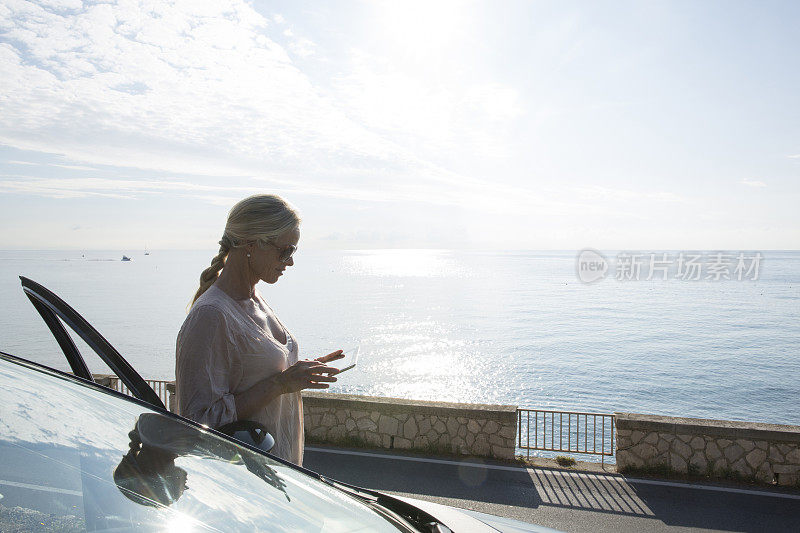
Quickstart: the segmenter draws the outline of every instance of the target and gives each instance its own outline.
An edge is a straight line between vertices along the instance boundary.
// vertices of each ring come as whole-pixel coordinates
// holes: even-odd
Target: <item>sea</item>
[[[588,284],[576,275],[577,251],[299,250],[294,264],[275,285],[260,284],[258,289],[299,342],[302,357],[315,358],[340,348],[360,347],[359,363],[330,388],[334,392],[441,401],[500,404],[573,411],[628,412],[800,425],[800,251],[762,251],[757,279],[684,280],[675,277],[619,280],[611,276]],[[0,351],[66,370],[66,361],[54,339],[22,291],[18,275],[29,277],[59,294],[103,334],[145,378],[174,379],[175,340],[202,272],[216,251],[152,250],[148,256],[141,251],[0,251]],[[78,342],[93,372],[108,371],[88,347]],[[133,260],[120,261],[124,253]]]

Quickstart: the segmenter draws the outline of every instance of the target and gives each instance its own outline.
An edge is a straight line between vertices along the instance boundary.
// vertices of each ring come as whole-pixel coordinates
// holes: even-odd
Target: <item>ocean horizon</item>
[[[593,283],[581,283],[576,273],[577,250],[499,251],[428,249],[300,250],[293,265],[276,285],[259,284],[259,290],[299,342],[302,357],[317,357],[339,348],[361,347],[359,364],[330,389],[335,392],[429,400],[517,405],[521,407],[603,412],[616,411],[800,425],[800,405],[797,401],[800,371],[800,251],[763,250],[758,279],[685,281],[681,279],[619,280],[609,277]],[[0,350],[65,370],[67,362],[41,319],[21,291],[18,275],[29,277],[55,291],[95,326],[146,379],[174,379],[174,342],[201,272],[208,264],[215,250],[149,250],[150,254],[112,250],[0,250]],[[107,371],[94,354],[86,359],[94,373]],[[618,251],[603,251],[612,260]],[[91,351],[77,341],[85,355]],[[119,261],[124,253],[134,260]]]

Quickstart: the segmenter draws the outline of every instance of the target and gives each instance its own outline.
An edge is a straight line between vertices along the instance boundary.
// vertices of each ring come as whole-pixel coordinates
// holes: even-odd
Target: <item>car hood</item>
[[[433,516],[443,524],[455,532],[470,531],[470,532],[497,531],[504,533],[559,533],[556,530],[520,521],[479,512],[458,508],[436,503],[403,496],[392,495],[392,497],[418,508]]]

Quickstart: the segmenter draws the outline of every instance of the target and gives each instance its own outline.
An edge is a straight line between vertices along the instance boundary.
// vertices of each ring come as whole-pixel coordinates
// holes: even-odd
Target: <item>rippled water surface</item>
[[[303,355],[316,357],[338,348],[361,344],[360,366],[342,376],[334,391],[385,396],[597,411],[620,411],[800,424],[800,252],[764,252],[759,281],[616,281],[610,278],[587,286],[575,277],[575,252],[478,252],[411,250],[376,251],[303,251],[276,286],[260,285],[263,295],[298,339]],[[17,276],[26,275],[56,291],[101,331],[146,378],[174,378],[174,341],[201,270],[208,264],[214,252],[155,251],[149,256],[134,254],[132,262],[120,262],[121,252],[0,252],[0,350],[67,369],[56,343],[22,293]]]

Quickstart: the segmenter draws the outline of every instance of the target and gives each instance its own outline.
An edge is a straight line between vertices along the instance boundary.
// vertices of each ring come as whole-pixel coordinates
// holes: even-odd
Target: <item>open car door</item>
[[[76,345],[63,324],[70,327],[87,345],[91,347],[104,362],[118,377],[130,391],[133,396],[150,404],[157,409],[167,410],[160,398],[150,386],[106,339],[78,313],[58,296],[43,286],[25,277],[20,276],[23,290],[41,316],[56,339],[68,361],[73,373],[79,377],[94,382],[93,377]]]
[[[75,310],[54,293],[36,282],[20,275],[24,292],[42,317],[57,341],[67,359],[74,374],[81,378],[94,382],[93,376],[73,340],[64,326],[66,324],[83,339],[114,372],[130,391],[133,396],[148,403],[157,409],[167,410],[162,401],[150,386],[109,342]],[[236,421],[216,429],[233,438],[267,452],[274,446],[274,438],[262,425],[247,421]]]

